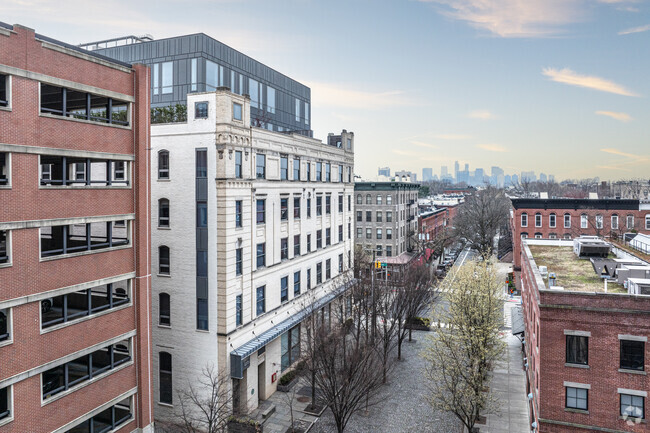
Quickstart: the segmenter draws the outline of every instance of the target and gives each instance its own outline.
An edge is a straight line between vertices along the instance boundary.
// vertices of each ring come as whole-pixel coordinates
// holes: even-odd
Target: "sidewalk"
[[[310,427],[317,418],[317,417],[304,412],[304,409],[309,405],[311,392],[311,388],[302,381],[293,386],[292,390],[288,393],[277,391],[266,400],[261,402],[258,408],[250,414],[250,418],[254,419],[263,425],[264,433],[285,433],[289,428],[291,424],[291,410],[289,404],[289,398],[293,391],[293,408],[294,426],[306,428]],[[262,414],[271,406],[275,406],[275,411],[265,419]]]
[[[510,309],[519,303],[520,297],[516,297],[504,303],[505,324],[504,337],[507,344],[506,359],[494,371],[494,375],[491,384],[491,390],[501,402],[500,413],[488,415],[486,424],[478,426],[481,433],[519,433],[530,432],[528,409],[528,400],[525,392],[526,388],[525,372],[523,368],[523,356],[521,350],[521,343],[519,339],[511,334],[511,320]]]

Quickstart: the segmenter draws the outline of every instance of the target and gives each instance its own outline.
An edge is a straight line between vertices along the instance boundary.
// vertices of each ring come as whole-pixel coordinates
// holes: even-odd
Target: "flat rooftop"
[[[593,292],[605,292],[603,280],[596,273],[589,259],[580,259],[574,252],[572,247],[566,246],[556,246],[528,245],[537,266],[546,266],[548,273],[556,273],[556,286],[562,287],[566,291]],[[607,293],[627,293],[627,290],[623,286],[609,280]],[[548,278],[543,279],[548,289]],[[612,258],[616,257],[610,254]]]

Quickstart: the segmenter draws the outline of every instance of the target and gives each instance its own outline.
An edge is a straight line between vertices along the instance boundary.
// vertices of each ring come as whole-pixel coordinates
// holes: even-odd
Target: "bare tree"
[[[489,383],[490,375],[495,363],[502,359],[505,346],[499,335],[500,328],[503,324],[503,296],[501,283],[497,279],[492,264],[487,261],[478,262],[472,260],[459,269],[453,282],[446,281],[447,296],[449,303],[448,309],[437,311],[438,316],[445,326],[438,326],[425,355],[428,362],[427,371],[430,391],[429,402],[436,409],[449,412],[456,416],[466,427],[471,432],[481,413],[494,413],[498,408],[498,403],[492,394],[486,393],[486,388]]]
[[[490,256],[493,248],[493,241],[499,229],[508,222],[510,205],[509,201],[505,196],[502,190],[491,187],[478,191],[467,197],[465,203],[460,208],[454,223],[456,234],[459,238],[465,239],[470,247],[484,255]]]
[[[223,371],[217,372],[212,364],[202,369],[201,377],[197,378],[196,383],[190,383],[184,388],[178,390],[178,409],[172,418],[158,423],[157,427],[164,432],[175,433],[220,433],[226,431],[228,420],[232,412],[231,394],[228,386],[230,377]]]

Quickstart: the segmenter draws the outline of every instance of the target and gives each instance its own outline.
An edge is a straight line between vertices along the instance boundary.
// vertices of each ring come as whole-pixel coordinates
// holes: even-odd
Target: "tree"
[[[218,433],[226,431],[228,420],[232,412],[231,395],[229,388],[229,376],[223,371],[217,372],[212,364],[202,369],[202,373],[195,383],[189,383],[186,388],[181,389],[177,392],[178,398],[178,409],[172,418],[158,423],[164,432],[175,433]]]
[[[470,261],[458,270],[453,282],[445,280],[449,305],[447,310],[439,309],[438,316],[445,327],[439,325],[425,354],[428,364],[426,372],[430,388],[429,402],[435,409],[453,413],[462,423],[471,432],[481,413],[494,413],[499,407],[493,395],[485,392],[494,364],[502,358],[505,346],[499,335],[499,330],[503,323],[503,300],[502,285],[495,274],[492,263],[488,261]]]
[[[382,366],[380,357],[376,349],[371,345],[369,340],[365,340],[360,343],[355,342],[354,338],[348,338],[346,327],[342,324],[338,324],[328,333],[322,327],[314,337],[316,350],[313,359],[314,364],[313,368],[316,373],[316,383],[320,399],[325,402],[327,406],[332,412],[338,433],[343,432],[351,416],[365,406],[377,403],[377,392],[382,384]]]
[[[457,237],[465,239],[470,247],[485,256],[489,256],[493,248],[493,241],[499,229],[508,222],[510,203],[502,190],[490,186],[467,197],[465,202],[460,208],[454,223]]]

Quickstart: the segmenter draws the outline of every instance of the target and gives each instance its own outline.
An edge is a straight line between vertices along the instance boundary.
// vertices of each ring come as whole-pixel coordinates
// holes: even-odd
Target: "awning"
[[[256,337],[253,338],[230,353],[231,372],[231,378],[243,379],[243,371],[248,367],[249,361],[248,357],[299,323],[312,312],[316,311],[331,302],[336,298],[347,290],[355,281],[353,280],[341,286],[317,300],[314,304],[300,311]]]
[[[514,306],[511,310],[512,332],[513,335],[524,334],[525,328],[522,308],[519,306]]]

